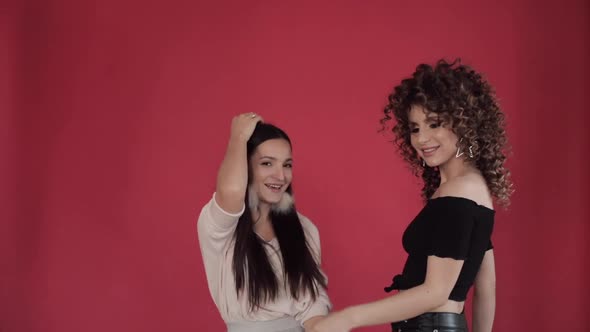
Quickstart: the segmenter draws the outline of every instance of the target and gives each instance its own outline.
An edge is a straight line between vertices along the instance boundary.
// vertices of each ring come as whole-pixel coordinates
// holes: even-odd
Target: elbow
[[[230,184],[218,184],[216,187],[216,194],[222,196],[227,196],[244,195],[245,193],[245,188],[242,187],[238,185]]]
[[[446,287],[427,287],[426,291],[427,293],[427,297],[430,299],[429,304],[429,310],[439,307],[445,304],[448,300],[449,296],[451,292],[451,289],[446,289]]]
[[[434,297],[433,302],[434,308],[439,307],[443,305],[447,302],[449,298],[450,292],[440,292],[440,294],[438,294]]]
[[[228,201],[236,200],[243,201],[245,198],[246,193],[246,189],[242,187],[234,185],[218,185],[216,188],[216,200],[218,203]]]

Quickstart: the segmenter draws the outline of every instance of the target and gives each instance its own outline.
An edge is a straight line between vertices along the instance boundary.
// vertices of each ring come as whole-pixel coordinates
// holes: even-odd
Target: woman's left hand
[[[338,311],[329,314],[314,324],[308,329],[306,329],[306,332],[348,332],[352,330],[352,326],[349,315],[344,311]]]

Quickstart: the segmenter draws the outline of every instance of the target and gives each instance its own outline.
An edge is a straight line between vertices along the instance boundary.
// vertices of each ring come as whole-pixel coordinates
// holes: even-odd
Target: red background
[[[389,91],[419,63],[460,56],[489,77],[506,112],[513,155],[509,163],[517,190],[510,211],[498,212],[494,237],[497,258],[498,304],[495,331],[584,331],[590,307],[588,280],[589,152],[588,78],[590,53],[589,2],[584,0],[514,1],[339,1],[335,2],[138,0],[81,0],[6,1],[0,7],[0,129],[1,135],[0,330],[12,332],[37,331],[221,331],[225,328],[210,298],[196,238],[196,216],[213,192],[216,172],[223,155],[232,115],[253,110],[288,131],[294,143],[295,189],[299,209],[318,225],[322,238],[324,266],[330,280],[330,294],[336,308],[380,298],[393,275],[399,272],[405,259],[401,244],[401,232],[420,207],[419,186],[388,141],[392,137],[377,133],[379,119]],[[362,331],[388,331],[387,325]]]

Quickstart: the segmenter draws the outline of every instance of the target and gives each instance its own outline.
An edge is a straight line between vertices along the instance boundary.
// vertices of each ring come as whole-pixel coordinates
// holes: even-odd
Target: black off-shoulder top
[[[418,286],[424,282],[426,276],[427,258],[432,255],[443,258],[449,258],[465,261],[456,283],[450,294],[449,299],[456,301],[464,301],[470,288],[473,284],[482,262],[485,252],[493,247],[491,241],[491,235],[493,230],[495,211],[466,198],[445,196],[429,200],[424,207],[406,229],[403,235],[403,246],[408,255],[402,274],[395,276],[392,285],[384,289],[389,292],[394,289],[403,290]]]

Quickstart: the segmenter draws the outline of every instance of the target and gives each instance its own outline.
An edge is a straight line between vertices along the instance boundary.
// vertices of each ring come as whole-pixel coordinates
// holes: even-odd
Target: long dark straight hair
[[[269,217],[277,239],[279,243],[284,275],[284,285],[280,285],[276,275],[266,253],[264,246],[269,245],[260,239],[254,232],[252,216],[248,201],[249,192],[247,191],[245,201],[245,211],[239,219],[234,235],[235,245],[233,256],[233,270],[237,293],[241,295],[247,289],[250,310],[256,310],[266,303],[276,299],[279,293],[279,287],[288,287],[293,298],[297,299],[308,291],[314,301],[317,297],[319,292],[318,286],[326,288],[326,280],[312,254],[310,247],[294,205],[289,211],[282,213],[271,211]],[[284,131],[273,125],[259,122],[247,144],[248,167],[250,170],[250,159],[257,147],[265,141],[272,139],[285,139],[291,146],[291,141]],[[292,195],[292,189],[290,185],[285,191]]]

